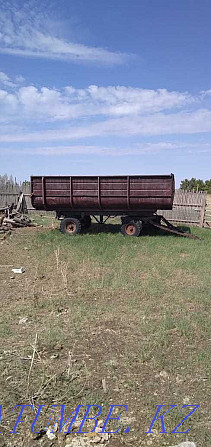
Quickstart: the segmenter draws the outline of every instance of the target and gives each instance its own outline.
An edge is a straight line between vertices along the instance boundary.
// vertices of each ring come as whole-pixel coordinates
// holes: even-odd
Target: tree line
[[[14,187],[19,186],[21,190],[21,186],[26,185],[30,185],[30,182],[28,181],[26,181],[18,183],[16,178],[15,178],[11,175],[9,176],[7,174],[1,175],[0,176],[0,189],[3,189],[8,186],[9,187]]]
[[[189,179],[185,179],[181,181],[180,188],[181,190],[188,191],[204,191],[208,193],[209,194],[211,194],[211,179],[203,181],[204,180],[193,178]]]

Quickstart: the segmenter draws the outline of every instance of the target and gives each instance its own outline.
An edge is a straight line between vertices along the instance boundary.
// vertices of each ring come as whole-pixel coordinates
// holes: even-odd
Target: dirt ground
[[[176,445],[188,440],[200,447],[210,447],[209,392],[210,346],[210,277],[209,254],[211,239],[209,230],[192,229],[201,237],[200,241],[165,235],[147,235],[137,238],[125,238],[117,233],[118,225],[108,226],[101,232],[96,224],[91,231],[73,238],[62,234],[52,227],[49,219],[48,227],[18,229],[0,245],[1,316],[0,327],[1,346],[0,351],[0,392],[2,409],[0,446],[53,446],[86,447],[97,443],[115,447],[126,445],[159,447]],[[78,405],[102,405],[102,412],[98,419],[104,422],[110,405],[127,405],[127,412],[122,408],[119,423],[115,420],[109,426],[111,431],[121,427],[118,434],[101,437],[95,434],[79,435],[59,433],[58,425],[53,436],[43,431],[49,421],[53,405],[57,405],[50,424],[53,428],[61,406],[65,404],[65,421]],[[156,421],[151,434],[147,434],[158,404],[165,405],[165,411],[172,405],[178,405],[165,417],[166,433],[161,433],[161,421]],[[196,405],[200,408],[177,430],[185,432],[191,426],[190,432],[179,434],[170,433],[192,408],[188,407],[181,410],[182,405]],[[33,405],[33,410],[25,408],[17,434],[11,434],[20,409],[12,410],[15,405]],[[44,405],[36,426],[37,434],[31,433],[30,428],[40,405]],[[25,267],[25,274],[13,274],[12,267]],[[73,428],[75,433],[78,429],[77,422]],[[79,419],[83,418],[84,406]],[[119,409],[113,418],[120,414]],[[130,431],[124,432],[129,425]]]

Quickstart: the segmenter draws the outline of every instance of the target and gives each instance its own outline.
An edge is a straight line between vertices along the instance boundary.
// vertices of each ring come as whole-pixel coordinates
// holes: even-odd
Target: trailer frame
[[[82,212],[77,214],[72,212],[63,211],[63,214],[60,212],[57,213],[57,218],[63,222],[65,220],[69,221],[73,220],[76,230],[77,223],[76,221],[80,222],[80,226],[78,223],[78,231],[73,231],[72,234],[74,235],[80,233],[84,229],[88,228],[90,225],[83,224],[83,220],[87,217],[92,217],[97,223],[102,225],[106,223],[109,218],[121,217],[122,222],[121,231],[123,235],[134,236],[139,236],[142,230],[142,226],[148,224],[154,227],[167,232],[181,236],[186,237],[197,240],[199,237],[185,231],[180,228],[176,227],[165,218],[164,216],[148,211],[148,215],[146,214],[143,215],[143,210],[141,210],[140,213],[134,215],[134,213],[127,214],[120,212],[110,214],[107,212],[101,212],[96,214],[91,212]],[[122,228],[125,224],[131,227],[130,231],[131,233],[123,231]],[[64,231],[65,225],[61,224],[60,228],[63,233],[66,232],[71,235],[71,231]],[[139,228],[135,231],[132,227],[133,226],[135,227],[136,224]]]

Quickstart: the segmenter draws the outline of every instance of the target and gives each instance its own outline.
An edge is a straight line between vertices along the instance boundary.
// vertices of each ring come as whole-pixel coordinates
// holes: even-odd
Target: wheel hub
[[[73,222],[69,222],[71,223],[68,223],[66,227],[66,231],[69,233],[74,233],[76,230],[76,224]]]
[[[127,235],[131,235],[135,234],[136,229],[134,225],[130,223],[126,225],[125,230],[127,234]]]

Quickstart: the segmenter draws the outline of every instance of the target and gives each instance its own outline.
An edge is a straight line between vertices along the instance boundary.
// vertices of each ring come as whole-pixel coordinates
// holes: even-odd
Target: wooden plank
[[[203,206],[200,204],[191,204],[181,203],[177,203],[173,202],[173,207],[178,207],[176,206],[181,207],[189,207],[193,208],[196,207],[200,208]]]
[[[4,195],[11,196],[9,195],[14,196],[19,196],[20,192],[15,193],[13,192],[0,192],[0,196],[6,196]]]
[[[205,218],[206,204],[206,197],[205,195],[204,200],[201,210],[200,223],[200,227],[203,227]]]

